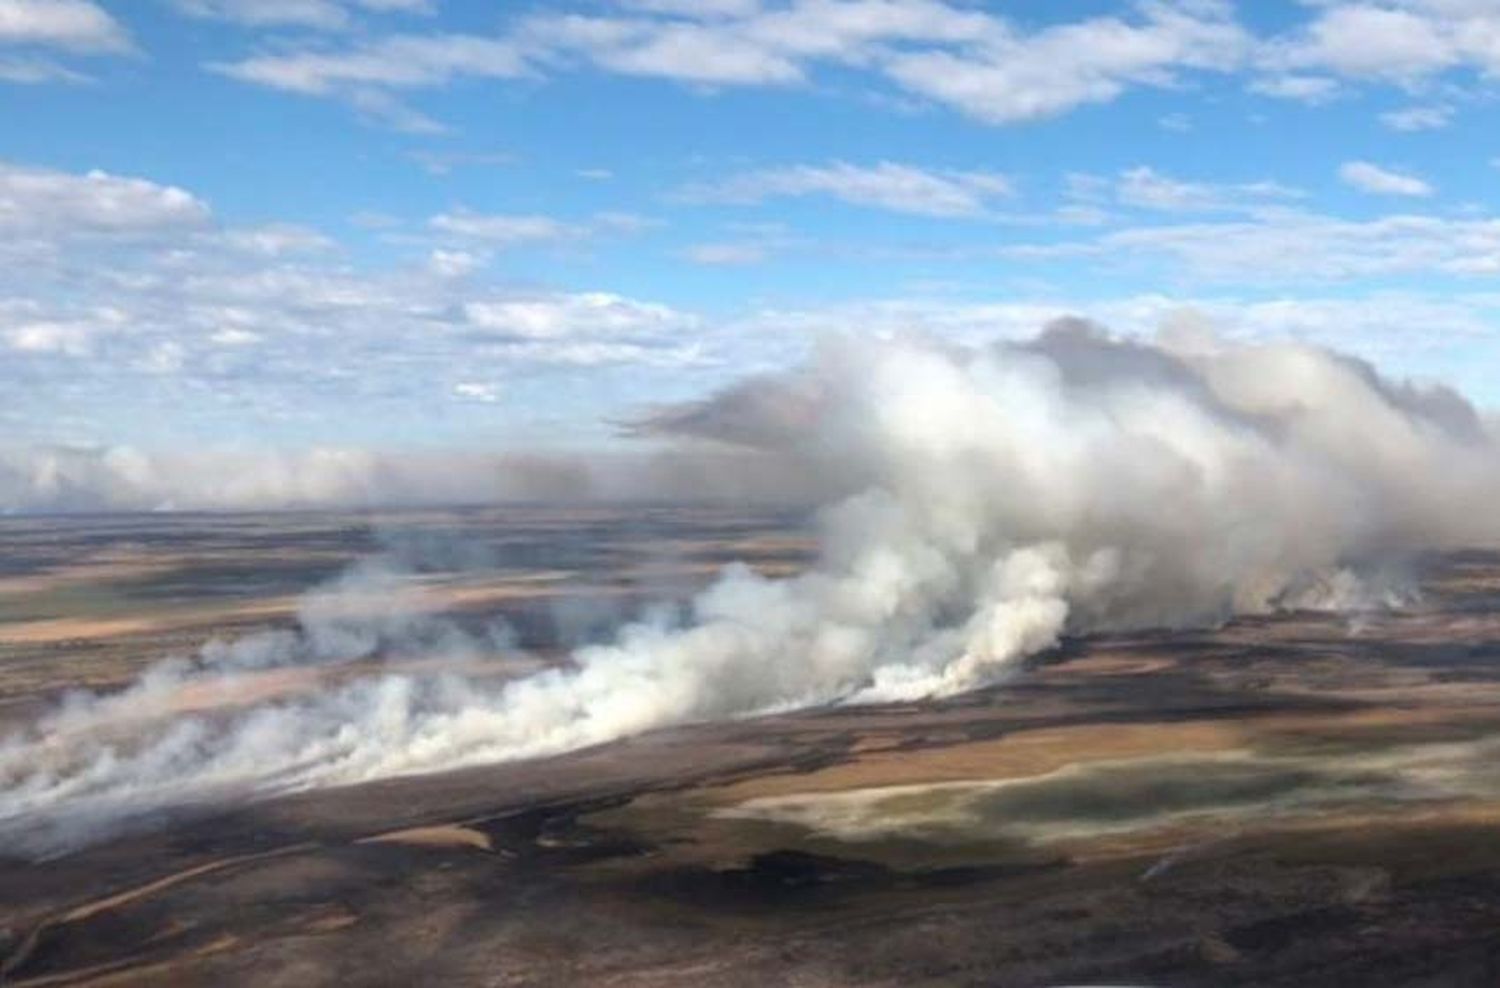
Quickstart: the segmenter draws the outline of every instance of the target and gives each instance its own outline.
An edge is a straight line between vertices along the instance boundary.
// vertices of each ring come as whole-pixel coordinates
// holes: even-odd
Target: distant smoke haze
[[[762,453],[689,445],[662,451],[629,451],[595,455],[550,453],[398,452],[332,447],[287,451],[259,449],[207,449],[189,453],[152,451],[126,446],[27,446],[0,450],[0,513],[50,514],[100,512],[241,511],[466,505],[505,502],[624,502],[646,500],[722,501],[773,504],[816,501],[818,494],[805,478],[778,474]]]
[[[28,852],[51,852],[98,836],[133,816],[188,802],[255,795],[562,752],[669,725],[813,705],[936,698],[996,682],[1065,635],[1150,627],[1193,627],[1291,606],[1362,610],[1401,603],[1400,562],[1421,551],[1500,542],[1500,448],[1485,421],[1455,392],[1396,383],[1356,359],[1301,345],[1232,343],[1187,326],[1149,342],[1117,340],[1086,324],[1067,320],[1030,341],[970,349],[921,339],[831,339],[805,368],[744,382],[692,405],[655,410],[628,425],[635,433],[745,450],[771,479],[816,477],[804,491],[821,495],[819,555],[805,574],[776,580],[733,565],[683,611],[626,623],[608,643],[577,648],[565,664],[512,678],[383,670],[332,682],[311,694],[272,697],[224,713],[159,715],[162,696],[238,673],[214,655],[157,669],[122,694],[77,697],[0,745],[0,836]],[[308,608],[300,631],[256,661],[297,665],[326,655],[328,609]],[[427,641],[442,642],[431,614],[421,619]],[[461,634],[442,648],[473,648]],[[350,635],[349,614],[332,609]]]

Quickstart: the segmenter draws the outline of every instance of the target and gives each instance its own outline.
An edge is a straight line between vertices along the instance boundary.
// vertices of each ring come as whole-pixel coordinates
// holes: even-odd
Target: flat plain
[[[997,686],[943,701],[820,709],[664,730],[561,756],[201,807],[42,861],[0,846],[0,982],[9,985],[1067,985],[1491,985],[1500,977],[1500,554],[1474,551],[1421,560],[1425,594],[1406,610],[1360,617],[1299,613],[1240,619],[1210,630],[1148,632],[1070,640]],[[118,690],[160,658],[293,620],[304,592],[377,554],[411,560],[412,578],[459,623],[505,618],[512,644],[465,673],[513,675],[527,663],[564,662],[566,644],[597,639],[645,605],[684,598],[734,559],[773,575],[798,571],[813,549],[801,517],[703,508],[519,508],[370,515],[165,516],[0,520],[0,737],[76,689]],[[380,657],[266,678],[256,700],[380,669]],[[196,716],[234,698],[183,701]]]

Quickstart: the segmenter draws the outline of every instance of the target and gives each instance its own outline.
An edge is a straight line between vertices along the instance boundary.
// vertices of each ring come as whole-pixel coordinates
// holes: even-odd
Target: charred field
[[[0,845],[0,983],[7,985],[1066,985],[1482,985],[1500,980],[1500,554],[1469,552],[1422,559],[1424,596],[1410,608],[1358,618],[1300,612],[1234,620],[1214,629],[1090,636],[1038,656],[1005,683],[948,699],[822,708],[664,729],[566,754],[268,796],[174,806],[61,853],[24,854]],[[425,592],[459,623],[504,617],[509,636],[494,655],[466,658],[470,675],[504,677],[602,634],[639,607],[691,593],[733,559],[778,576],[804,567],[813,546],[802,519],[788,514],[666,508],[499,509],[348,515],[114,517],[0,522],[0,735],[75,689],[120,690],[150,663],[217,638],[291,622],[301,593],[372,552],[410,555]],[[274,700],[397,660],[380,655],[254,683]],[[184,699],[196,715],[244,698]]]

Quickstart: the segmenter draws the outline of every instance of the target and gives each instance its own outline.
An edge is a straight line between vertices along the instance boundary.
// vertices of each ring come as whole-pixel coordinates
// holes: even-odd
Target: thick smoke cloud
[[[206,713],[140,713],[158,695],[227,675],[215,663],[153,673],[126,694],[78,699],[0,746],[0,832],[34,850],[56,849],[147,809],[228,795],[258,794],[561,752],[672,724],[816,704],[945,696],[996,681],[1064,635],[1116,629],[1202,625],[1283,607],[1367,608],[1400,601],[1399,562],[1420,551],[1497,542],[1500,449],[1476,411],[1451,391],[1404,386],[1347,357],[1293,344],[1241,345],[1183,328],[1151,344],[1116,340],[1072,321],[1053,326],[1033,341],[969,350],[918,339],[829,342],[807,368],[746,383],[691,407],[662,410],[631,425],[635,431],[742,445],[787,472],[817,475],[828,494],[817,562],[801,576],[774,580],[733,565],[678,617],[660,615],[625,625],[610,643],[576,649],[565,664],[512,677],[386,669],[329,681],[313,692],[276,696]],[[291,644],[274,661],[307,661]],[[314,621],[297,641],[317,639]]]

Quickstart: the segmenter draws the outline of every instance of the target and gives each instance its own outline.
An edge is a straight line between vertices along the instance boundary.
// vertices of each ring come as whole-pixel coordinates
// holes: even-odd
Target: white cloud
[[[504,247],[530,243],[555,242],[582,237],[586,231],[544,215],[505,214],[485,214],[460,211],[435,215],[428,224],[435,231]]]
[[[371,417],[346,415],[350,407],[433,430],[471,435],[477,408],[461,416],[446,396],[455,368],[467,368],[463,381],[524,366],[516,402],[505,407],[523,422],[555,398],[555,382],[571,374],[641,374],[708,361],[710,354],[694,317],[671,307],[616,294],[531,287],[523,292],[480,274],[491,240],[463,248],[435,244],[427,235],[389,242],[407,256],[391,267],[357,265],[321,232],[294,225],[221,226],[193,193],[142,178],[4,166],[0,170],[0,382],[8,400],[0,408],[0,432],[13,440],[54,441],[128,435],[140,440],[203,435],[368,436]],[[526,235],[528,230],[466,218],[480,234]],[[589,430],[587,402],[576,402],[566,428]],[[550,236],[555,228],[541,223],[530,234]],[[128,425],[117,413],[132,408]]]
[[[211,217],[207,204],[183,189],[136,178],[122,177],[95,170],[82,175],[47,169],[25,167],[0,161],[0,231],[13,235],[64,233],[81,235],[130,234],[170,228],[177,229],[203,227]]]
[[[1265,96],[1317,105],[1329,102],[1339,94],[1340,84],[1334,79],[1323,76],[1286,74],[1262,77],[1254,80],[1249,85],[1250,91]]]
[[[1247,284],[1320,283],[1412,273],[1457,277],[1500,274],[1500,219],[1456,219],[1415,215],[1394,215],[1364,222],[1281,209],[1250,220],[1133,227],[1104,233],[1091,240],[1002,247],[1000,254],[1011,259],[1043,260],[1088,257],[1129,266],[1166,262],[1177,276]]]
[[[334,248],[334,243],[320,231],[297,224],[285,223],[273,223],[260,226],[230,230],[222,235],[222,242],[228,246],[270,257],[326,251]]]
[[[11,350],[20,353],[49,354],[53,353],[76,357],[87,356],[93,352],[92,339],[95,333],[95,327],[85,322],[36,321],[8,327],[0,331],[0,336]]]
[[[452,387],[451,392],[455,398],[482,403],[491,404],[500,401],[500,390],[496,385],[489,383],[467,381],[455,383]]]
[[[104,9],[89,0],[0,0],[0,45],[47,47],[85,54],[120,53],[131,50],[130,38],[124,28]]]
[[[917,330],[966,343],[981,344],[1000,338],[1025,338],[1055,319],[1076,315],[1095,320],[1118,332],[1151,335],[1180,312],[1195,311],[1232,334],[1262,338],[1301,338],[1360,351],[1430,348],[1434,342],[1492,335],[1493,318],[1500,313],[1500,295],[1485,293],[1430,295],[1386,292],[1361,296],[1279,295],[1262,298],[1217,294],[1145,293],[1086,301],[1041,298],[1002,302],[923,298],[883,298],[809,309],[766,309],[752,316],[748,325],[758,330],[805,338],[857,326],[870,333],[896,333]],[[1430,327],[1431,335],[1412,334],[1411,327]]]
[[[681,332],[691,327],[694,322],[670,307],[640,302],[611,293],[581,293],[562,296],[470,302],[463,309],[470,326],[496,338],[529,341],[542,341],[566,339],[622,339],[643,340]]]
[[[34,56],[0,56],[0,82],[20,84],[67,83],[81,83],[89,80],[87,75],[62,65],[52,59]]]
[[[1351,161],[1342,165],[1339,170],[1339,178],[1350,186],[1371,194],[1410,197],[1429,197],[1433,192],[1431,185],[1418,177],[1395,171],[1364,161]]]
[[[434,9],[429,0],[175,0],[177,8],[190,16],[223,20],[253,27],[294,27],[331,30],[349,27],[353,22],[353,11],[414,13],[431,14]]]
[[[492,167],[516,164],[516,156],[507,152],[455,152],[424,149],[409,153],[410,157],[432,175],[445,176],[460,168],[475,167]]]
[[[461,278],[473,273],[483,267],[487,262],[487,258],[482,254],[471,251],[434,249],[429,256],[428,269],[437,276],[445,278]]]
[[[868,100],[909,109],[918,100],[938,104],[989,124],[1006,125],[1057,116],[1087,105],[1109,103],[1135,88],[1182,89],[1208,77],[1247,74],[1246,88],[1260,95],[1318,105],[1360,85],[1393,85],[1412,92],[1454,72],[1469,72],[1484,89],[1500,76],[1500,10],[1489,0],[1320,0],[1303,5],[1308,15],[1287,30],[1257,36],[1239,22],[1231,0],[1131,0],[1113,14],[1034,24],[964,0],[710,0],[621,0],[598,13],[565,12],[543,6],[540,13],[518,14],[493,33],[395,34],[338,47],[306,43],[211,67],[240,80],[281,90],[351,100],[370,118],[409,130],[438,131],[438,124],[396,100],[394,93],[470,78],[510,79],[591,69],[668,80],[706,90],[740,86],[816,87],[822,70],[840,72],[838,92],[852,79]],[[288,5],[287,19],[342,21],[352,0],[272,0],[274,8],[244,0],[179,0],[205,7],[266,12]],[[1434,127],[1436,112],[1394,111],[1391,126]],[[1180,115],[1167,114],[1167,127],[1180,125]]]
[[[434,34],[430,35],[392,35],[340,51],[319,47],[258,55],[236,62],[210,62],[206,68],[234,79],[286,92],[341,99],[349,104],[366,121],[411,134],[440,135],[449,132],[445,125],[397,98],[394,91],[441,86],[457,78],[512,79],[530,71],[525,56],[509,41],[466,34]]]
[[[700,18],[749,16],[759,10],[761,0],[622,0],[622,5],[638,11]]]
[[[1169,211],[1218,211],[1263,208],[1268,203],[1295,198],[1299,195],[1297,191],[1270,181],[1234,184],[1223,184],[1183,181],[1163,174],[1147,166],[1138,166],[1121,172],[1115,187],[1116,198],[1120,204],[1140,208]]]
[[[739,203],[756,203],[770,198],[827,195],[855,205],[935,217],[983,216],[993,199],[1010,197],[1014,191],[1008,177],[993,172],[933,171],[886,161],[870,166],[859,166],[839,161],[825,166],[801,165],[757,171],[734,176],[716,184],[689,189],[686,194],[691,200]]]
[[[308,50],[262,55],[234,63],[212,63],[209,67],[230,77],[272,88],[310,95],[344,95],[370,88],[410,88],[441,85],[457,77],[515,78],[527,72],[525,59],[513,44],[503,40],[451,33],[447,35],[395,35],[344,51]]]
[[[1252,39],[1234,22],[1229,5],[1210,1],[1200,4],[1141,4],[1142,17],[1134,21],[1111,17],[1049,27],[1027,36],[1008,31],[962,51],[942,50],[904,51],[892,56],[885,65],[891,77],[906,89],[958,109],[984,122],[1003,124],[1055,116],[1085,104],[1111,102],[1132,86],[1170,86],[1180,70],[1231,71],[1245,59]]]
[[[1267,45],[1263,60],[1267,65],[1293,69],[1312,69],[1351,78],[1385,80],[1411,85],[1457,67],[1468,67],[1490,75],[1500,70],[1500,8],[1488,0],[1360,0],[1326,3],[1306,27],[1290,37],[1277,39]]]
[[[209,340],[216,345],[228,347],[245,347],[255,345],[263,341],[264,337],[253,331],[227,326],[212,333]]]
[[[765,246],[754,243],[725,243],[696,244],[688,247],[682,253],[684,257],[693,263],[708,266],[738,266],[762,263],[769,255]]]
[[[1411,11],[1361,3],[1333,5],[1321,13],[1298,42],[1292,43],[1279,57],[1291,67],[1309,66],[1349,75],[1410,77],[1426,75],[1451,65],[1456,55],[1438,24]]]
[[[1003,18],[963,4],[931,0],[796,0],[772,8],[749,2],[686,4],[673,0],[636,1],[619,15],[543,14],[520,19],[501,35],[398,35],[340,51],[317,48],[263,55],[213,67],[243,81],[311,95],[335,95],[441,85],[459,76],[511,78],[586,64],[617,73],[656,77],[699,86],[784,86],[805,84],[820,65],[865,72],[894,87],[994,124],[1010,123],[1057,115],[1084,104],[1108,102],[1134,86],[1173,86],[1182,72],[1229,72],[1246,60],[1253,44],[1225,0],[1140,0],[1126,16],[1096,18],[1025,31]]]
[[[1397,131],[1411,132],[1442,129],[1450,124],[1453,114],[1452,107],[1441,105],[1420,105],[1383,113],[1378,117],[1384,126]]]

